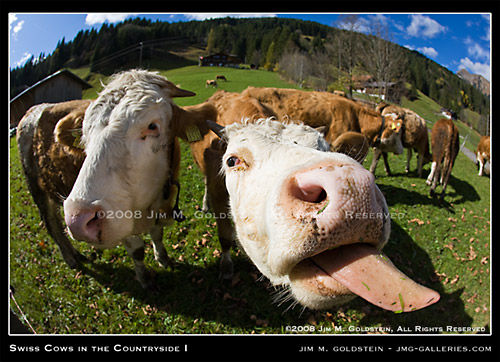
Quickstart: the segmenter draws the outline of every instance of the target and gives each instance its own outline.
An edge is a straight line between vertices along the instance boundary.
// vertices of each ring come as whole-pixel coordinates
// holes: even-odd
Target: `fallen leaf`
[[[471,244],[469,252],[468,251],[467,256],[470,261],[474,260],[477,256],[476,252],[475,252],[473,247]]]
[[[456,275],[454,279],[450,281],[450,285],[451,283],[452,285],[456,283],[457,283],[457,282],[459,279],[459,275]]]

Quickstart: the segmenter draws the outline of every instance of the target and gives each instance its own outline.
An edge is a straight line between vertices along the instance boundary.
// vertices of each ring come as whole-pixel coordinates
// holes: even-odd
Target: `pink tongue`
[[[312,257],[313,261],[333,278],[353,292],[376,306],[399,313],[417,310],[437,302],[441,298],[438,293],[413,281],[395,267],[393,263],[382,253],[372,246],[365,244],[353,244],[334,249]]]

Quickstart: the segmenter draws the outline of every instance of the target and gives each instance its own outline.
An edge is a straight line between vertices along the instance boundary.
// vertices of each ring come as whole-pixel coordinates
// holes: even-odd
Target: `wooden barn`
[[[199,66],[217,66],[221,67],[224,66],[229,67],[238,68],[242,61],[236,55],[226,54],[228,53],[219,52],[205,57],[201,56],[199,58]]]
[[[56,72],[31,86],[15,97],[10,102],[10,128],[16,127],[21,119],[29,108],[34,105],[44,103],[55,103],[83,98],[82,97],[82,91],[92,87],[91,85],[68,70],[64,69]]]

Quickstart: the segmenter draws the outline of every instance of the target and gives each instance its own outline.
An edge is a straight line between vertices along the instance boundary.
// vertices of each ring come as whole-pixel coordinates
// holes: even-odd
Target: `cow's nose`
[[[102,228],[103,219],[105,214],[103,210],[99,208],[90,208],[92,209],[80,210],[74,213],[65,213],[65,221],[73,238],[77,240],[92,242],[98,242]]]
[[[375,185],[373,175],[357,163],[332,161],[328,163],[324,163],[294,173],[285,182],[281,200],[283,208],[292,212],[295,218],[301,219],[305,217],[317,219],[319,224],[325,223],[329,224],[333,222],[332,218],[337,220],[351,218],[359,212],[372,214],[381,212],[385,204]]]

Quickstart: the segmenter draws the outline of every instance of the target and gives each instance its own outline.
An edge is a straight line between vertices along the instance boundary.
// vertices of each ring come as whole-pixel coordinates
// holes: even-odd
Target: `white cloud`
[[[467,49],[468,55],[479,59],[489,60],[490,59],[490,55],[489,51],[482,48],[479,44],[475,42],[469,37],[467,37],[464,41],[465,44],[468,45]]]
[[[18,19],[16,14],[12,13],[9,13],[9,28],[11,28],[12,24]]]
[[[471,61],[468,57],[460,59],[460,64],[457,68],[457,70],[464,68],[473,74],[479,74],[481,75],[489,81],[490,81],[491,72],[490,71],[490,64],[475,62]]]
[[[88,25],[102,24],[103,22],[115,23],[123,21],[127,18],[131,16],[137,15],[138,14],[124,13],[90,13],[86,15],[85,23]]]
[[[14,26],[13,30],[14,34],[17,34],[22,28],[25,21],[23,20],[16,23],[18,24]]]
[[[432,47],[422,47],[415,49],[417,50],[423,54],[429,57],[434,58],[438,56],[438,52]]]
[[[224,13],[192,13],[188,14],[184,14],[188,19],[195,20],[204,20],[209,19],[229,17],[236,18],[251,18],[272,17],[276,17],[276,14],[253,13],[242,13],[238,14]]]
[[[15,67],[20,67],[24,65],[33,55],[31,53],[25,52],[22,57],[19,61],[15,63]]]
[[[414,14],[416,15],[411,15],[411,24],[407,27],[407,31],[410,36],[432,38],[438,34],[446,31],[446,27],[441,25],[430,17],[419,14]]]
[[[415,50],[427,56],[428,57],[434,58],[438,56],[438,52],[432,47],[423,47],[415,48],[414,46],[408,45],[402,45],[406,48],[411,50]]]

